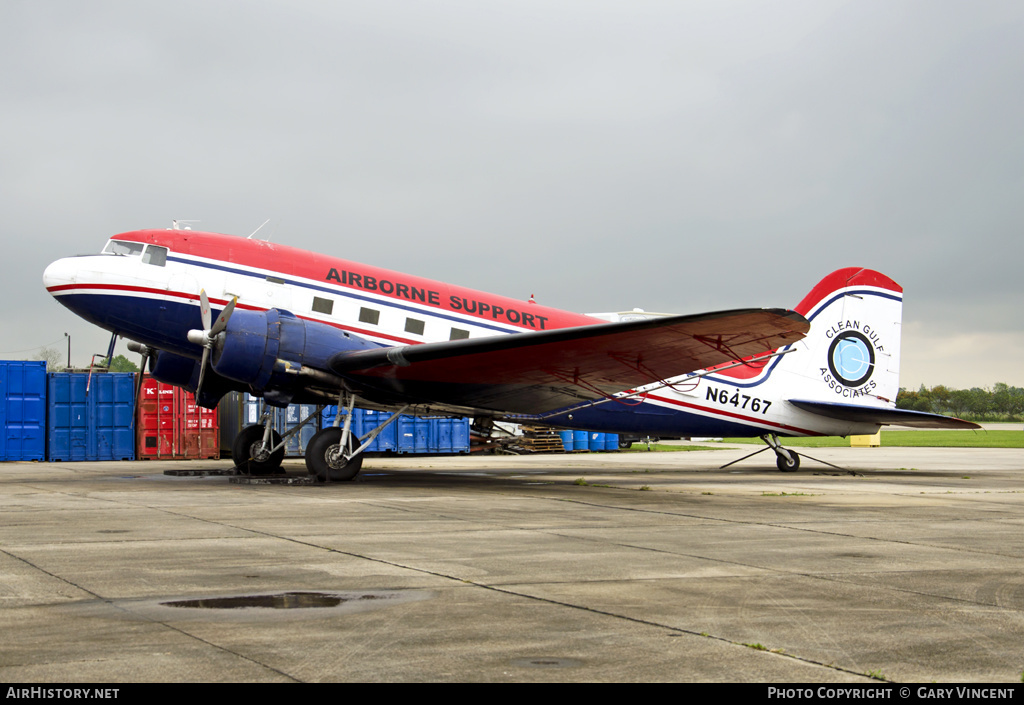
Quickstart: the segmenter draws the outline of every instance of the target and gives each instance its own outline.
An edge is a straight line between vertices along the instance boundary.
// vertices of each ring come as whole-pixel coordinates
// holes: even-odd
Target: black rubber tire
[[[262,457],[258,451],[262,444],[265,428],[261,425],[251,425],[242,429],[233,442],[232,451],[232,458],[239,472],[243,474],[256,476],[276,473],[280,469],[285,453],[283,446],[268,456]],[[280,435],[276,431],[272,431],[271,440],[273,446],[277,446],[281,441]],[[255,455],[260,459],[253,459]]]
[[[780,471],[785,472],[794,472],[798,470],[800,465],[800,456],[793,451],[787,450],[786,453],[789,457],[788,459],[781,454],[777,455],[777,466]]]
[[[328,478],[333,482],[351,481],[360,473],[363,458],[362,454],[346,461],[339,452],[343,428],[330,427],[316,433],[307,445],[305,456],[307,471],[321,482],[326,482]],[[354,434],[350,433],[348,441],[348,447],[350,452],[356,448]]]

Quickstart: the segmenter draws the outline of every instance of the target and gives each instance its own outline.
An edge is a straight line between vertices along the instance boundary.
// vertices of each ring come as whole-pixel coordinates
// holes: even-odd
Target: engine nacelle
[[[293,368],[310,367],[320,370],[329,370],[328,359],[336,353],[348,350],[376,349],[378,345],[324,323],[300,319],[287,311],[272,309],[264,312],[235,310],[228,320],[226,329],[214,341],[213,367],[219,375],[249,385],[254,391],[263,392],[268,404],[286,406],[293,392],[305,385],[295,375],[284,372],[285,362]]]
[[[198,381],[200,369],[199,361],[165,351],[156,351],[150,360],[149,367],[151,374],[157,381],[179,387],[194,392]]]
[[[165,351],[156,351],[149,364],[151,374],[157,381],[179,387],[194,393],[198,385],[201,368],[200,361]],[[227,379],[208,369],[203,382],[203,387],[196,399],[196,403],[200,406],[211,409],[215,408],[223,396],[230,391],[245,388],[231,380]]]

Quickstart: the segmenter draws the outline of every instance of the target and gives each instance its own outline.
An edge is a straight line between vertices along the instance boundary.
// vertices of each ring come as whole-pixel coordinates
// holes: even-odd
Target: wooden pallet
[[[548,427],[521,425],[523,435],[515,438],[514,443],[528,452],[541,453],[560,453],[565,452],[564,446],[558,432]]]

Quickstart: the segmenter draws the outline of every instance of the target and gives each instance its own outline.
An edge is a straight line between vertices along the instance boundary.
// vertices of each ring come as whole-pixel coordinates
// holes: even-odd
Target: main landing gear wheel
[[[263,441],[265,431],[263,425],[251,425],[244,428],[237,436],[232,447],[232,457],[239,472],[249,475],[263,475],[272,474],[278,471],[283,460],[285,451],[283,447],[272,453],[269,448],[265,447]],[[281,436],[275,431],[271,432],[271,448],[278,446],[281,441]]]
[[[800,458],[798,454],[789,450],[781,448],[777,450],[777,466],[780,471],[785,472],[793,472],[799,469],[800,463]]]
[[[343,429],[339,427],[330,427],[317,432],[308,444],[305,457],[307,469],[310,475],[315,475],[320,482],[326,482],[328,478],[332,481],[349,481],[355,478],[360,471],[363,459],[362,453],[349,459],[341,451],[341,440]],[[354,434],[350,433],[347,445],[349,454],[356,448]]]

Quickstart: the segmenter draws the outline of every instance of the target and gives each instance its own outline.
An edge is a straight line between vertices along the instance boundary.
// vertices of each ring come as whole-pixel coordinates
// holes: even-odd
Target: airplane
[[[118,337],[126,338],[156,379],[195,392],[198,405],[213,409],[230,390],[247,391],[276,408],[294,403],[333,404],[348,410],[310,440],[306,451],[307,471],[321,481],[349,481],[359,473],[365,449],[386,426],[408,410],[634,435],[760,437],[774,453],[780,471],[797,471],[801,454],[783,447],[778,437],[871,435],[885,424],[932,428],[979,428],[976,424],[945,416],[897,409],[903,288],[880,272],[851,266],[829,274],[792,310],[751,308],[685,315],[637,315],[611,321],[457,286],[256,239],[175,228],[149,229],[113,235],[99,254],[58,259],[47,267],[42,278],[48,292],[75,314],[112,333],[111,349]],[[266,413],[260,423],[243,428],[233,443],[233,458],[242,473],[265,474],[278,471],[284,454],[283,441]],[[392,412],[382,424],[358,438],[350,426],[355,405]]]

